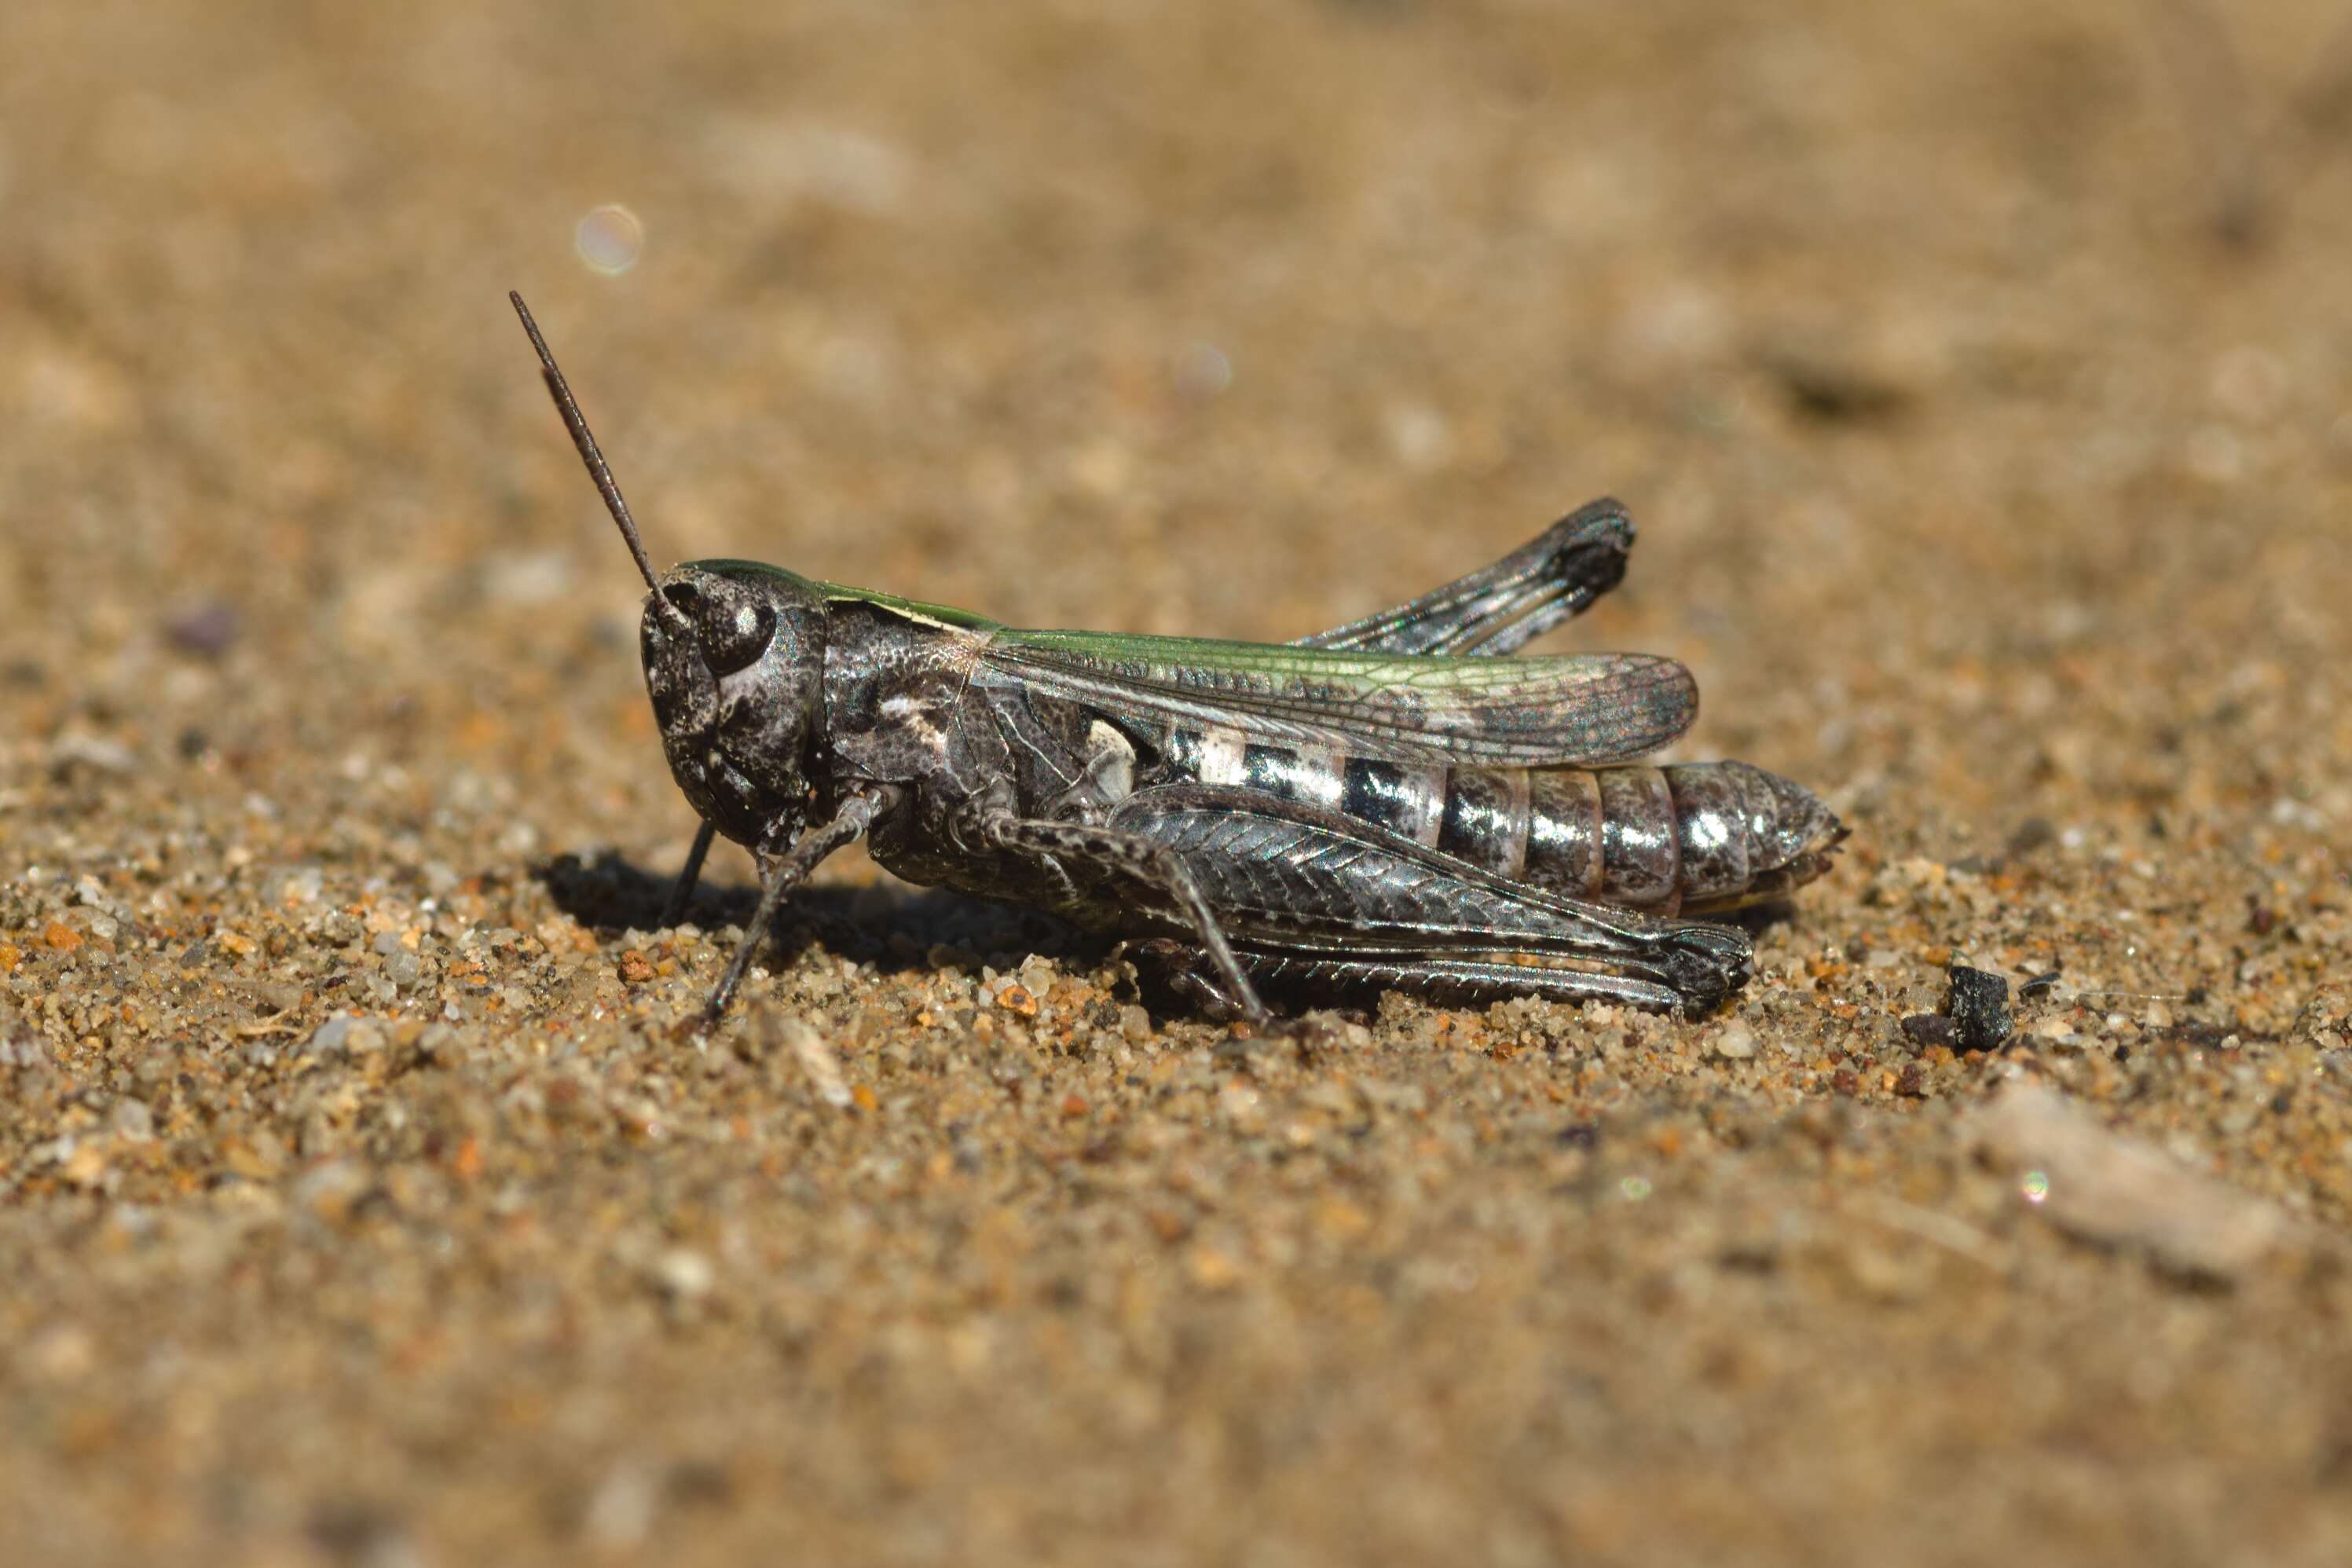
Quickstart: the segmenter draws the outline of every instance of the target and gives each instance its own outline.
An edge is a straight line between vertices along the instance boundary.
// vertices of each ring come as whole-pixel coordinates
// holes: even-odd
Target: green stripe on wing
[[[1510,658],[1383,654],[1192,638],[1005,628],[990,637],[980,658],[992,670],[1088,703],[1110,716],[1128,714],[1181,723],[1228,725],[1272,743],[1341,743],[1358,754],[1410,763],[1467,763],[1512,766],[1598,765],[1632,761],[1654,752],[1684,732],[1696,714],[1696,689],[1687,670],[1673,659],[1634,653]]]

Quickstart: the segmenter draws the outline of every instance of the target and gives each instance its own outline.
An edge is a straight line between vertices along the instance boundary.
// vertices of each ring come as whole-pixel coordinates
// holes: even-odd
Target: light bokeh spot
[[[1175,355],[1171,371],[1177,389],[1188,397],[1204,400],[1217,396],[1232,386],[1234,371],[1229,356],[1214,343],[1201,342],[1187,345]]]
[[[593,208],[581,218],[575,227],[575,250],[582,261],[593,270],[606,276],[618,276],[631,269],[641,257],[645,240],[644,225],[635,213],[624,205],[610,204]]]

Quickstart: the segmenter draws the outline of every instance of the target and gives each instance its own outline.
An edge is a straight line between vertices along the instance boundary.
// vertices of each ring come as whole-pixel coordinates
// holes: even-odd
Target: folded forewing
[[[990,634],[977,657],[986,670],[1097,708],[1109,717],[1231,727],[1272,743],[1339,743],[1356,755],[1407,762],[1521,766],[1601,765],[1644,757],[1683,733],[1696,714],[1696,689],[1688,671],[1671,658],[1638,654],[1599,654],[1511,659],[1394,654],[1115,634],[1005,629]]]

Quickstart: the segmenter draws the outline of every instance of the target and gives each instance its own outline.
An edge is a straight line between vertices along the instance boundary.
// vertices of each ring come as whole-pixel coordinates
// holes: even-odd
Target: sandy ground
[[[7,1562],[1907,1563],[2352,1560],[2352,47],[2336,3],[1568,7],[1517,4],[911,5],[87,5],[19,0],[0,10],[0,1547]],[[1391,999],[1308,1055],[1139,1006],[1127,969],[1041,918],[891,884],[857,854],[829,867],[708,1049],[672,1035],[729,954],[751,872],[730,849],[689,930],[648,931],[694,826],[660,762],[633,648],[638,588],[546,405],[502,295],[531,295],[665,559],[738,553],[1030,623],[1288,638],[1481,563],[1593,493],[1623,496],[1645,528],[1627,587],[1553,645],[1667,652],[1697,671],[1706,710],[1679,756],[1742,756],[1815,785],[1856,829],[1839,870],[1759,932],[1759,977],[1728,1009],[1696,1021],[1522,1004],[1453,1012]],[[2037,985],[1991,1055],[1907,1035],[1956,957]],[[642,219],[642,258],[617,277],[583,264],[574,224],[606,202]]]

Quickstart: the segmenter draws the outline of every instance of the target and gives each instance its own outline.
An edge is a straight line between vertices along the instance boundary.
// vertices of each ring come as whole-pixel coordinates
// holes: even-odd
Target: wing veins
[[[1229,726],[1266,741],[1339,745],[1354,755],[1412,764],[1475,762],[1518,766],[1597,765],[1645,756],[1684,732],[1696,712],[1696,693],[1687,671],[1673,660],[1645,655],[1601,654],[1499,660],[1490,658],[1340,651],[1281,645],[1010,629],[992,638],[980,657],[995,672],[1092,703],[1108,715],[1156,718],[1171,723]]]

